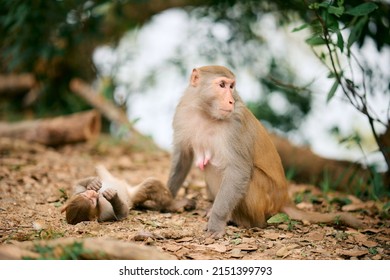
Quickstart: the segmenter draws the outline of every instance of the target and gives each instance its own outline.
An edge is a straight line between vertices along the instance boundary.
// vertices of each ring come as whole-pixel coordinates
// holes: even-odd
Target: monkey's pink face
[[[218,111],[214,113],[221,119],[226,119],[233,113],[235,101],[233,97],[233,93],[235,89],[235,80],[224,77],[219,77],[213,80],[213,85],[214,91],[216,95],[216,102],[213,107]]]
[[[92,207],[96,207],[98,198],[99,196],[98,192],[97,192],[93,190],[87,190],[82,193],[79,194],[84,197],[91,203]]]

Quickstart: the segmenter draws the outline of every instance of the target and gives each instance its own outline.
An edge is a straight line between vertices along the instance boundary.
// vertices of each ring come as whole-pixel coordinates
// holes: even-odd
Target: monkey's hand
[[[225,233],[225,224],[220,222],[216,222],[212,223],[211,222],[209,219],[206,230],[206,238],[210,238],[219,239],[223,237]]]
[[[129,210],[128,204],[123,200],[121,200],[120,194],[118,194],[117,190],[110,188],[108,188],[102,193],[103,197],[107,199],[110,202],[112,206],[117,220],[120,220],[126,218],[128,214]]]
[[[97,192],[99,191],[102,186],[102,182],[101,181],[98,177],[95,177],[87,184],[86,189],[89,190],[93,190]]]
[[[118,197],[117,191],[115,189],[109,188],[105,190],[102,194],[108,201],[112,201],[113,200],[117,197]]]

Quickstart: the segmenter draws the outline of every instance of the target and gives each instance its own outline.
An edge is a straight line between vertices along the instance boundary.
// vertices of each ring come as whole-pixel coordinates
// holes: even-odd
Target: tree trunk
[[[379,136],[379,139],[384,147],[386,147],[385,149],[386,155],[384,156],[390,157],[390,123],[387,124],[387,129],[384,133]],[[385,178],[384,181],[386,187],[387,185],[389,190],[390,188],[390,166],[387,167],[389,168],[387,171],[385,175]]]
[[[77,113],[67,116],[63,116],[50,119],[41,119],[29,121],[25,121],[14,123],[10,123],[0,122],[0,137],[4,137],[17,138],[35,142],[46,145],[53,146],[84,141],[96,138],[100,134],[101,124],[101,119],[100,114],[95,110]]]
[[[357,163],[346,161],[329,159],[321,157],[313,153],[309,148],[297,146],[290,143],[288,140],[276,135],[272,134],[271,137],[280,155],[286,173],[292,172],[292,180],[301,183],[310,183],[321,187],[321,184],[327,184],[330,188],[349,192],[353,191],[355,187],[366,189],[371,176],[369,170]]]

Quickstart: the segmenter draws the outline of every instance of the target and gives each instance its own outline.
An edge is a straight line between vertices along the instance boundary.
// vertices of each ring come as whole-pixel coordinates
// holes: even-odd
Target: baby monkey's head
[[[67,223],[72,224],[76,224],[83,221],[92,221],[97,217],[98,213],[98,209],[97,204],[99,195],[96,191],[92,190],[87,190],[83,192],[78,194],[77,194],[70,198],[68,202],[62,210],[61,212],[66,212],[66,217]]]

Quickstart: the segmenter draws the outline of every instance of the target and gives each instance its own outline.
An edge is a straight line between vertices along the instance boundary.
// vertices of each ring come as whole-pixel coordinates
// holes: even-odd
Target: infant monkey
[[[188,211],[195,209],[195,201],[186,199],[178,200],[174,200],[171,194],[165,186],[158,180],[154,178],[147,178],[140,184],[135,186],[131,186],[124,181],[114,177],[103,165],[99,165],[95,168],[99,177],[90,177],[79,180],[74,187],[74,194],[60,212],[66,212],[66,219],[68,224],[76,224],[83,221],[92,221],[97,219],[100,222],[121,220],[127,217],[131,208],[139,207],[166,212],[176,212],[183,208]]]

